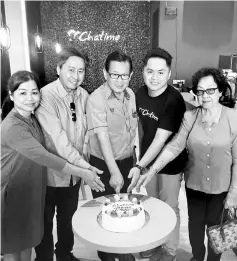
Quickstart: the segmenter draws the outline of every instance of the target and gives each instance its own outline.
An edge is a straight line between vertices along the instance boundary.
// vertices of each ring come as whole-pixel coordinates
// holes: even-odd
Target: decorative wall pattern
[[[149,2],[145,1],[51,1],[42,1],[40,5],[41,18],[43,39],[44,43],[44,64],[46,76],[46,82],[50,82],[56,79],[56,73],[57,55],[54,48],[58,35],[59,41],[63,47],[70,46],[77,48],[79,50],[84,50],[88,55],[90,60],[90,64],[88,69],[84,87],[90,93],[104,82],[103,71],[104,62],[108,54],[114,50],[119,49],[131,56],[134,68],[134,73],[129,86],[135,91],[143,84],[142,73],[142,60],[147,51],[150,47],[150,13]]]

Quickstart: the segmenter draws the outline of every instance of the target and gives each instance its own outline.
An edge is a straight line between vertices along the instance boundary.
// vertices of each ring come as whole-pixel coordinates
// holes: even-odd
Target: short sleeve
[[[140,115],[140,111],[138,109],[141,102],[141,98],[140,98],[144,92],[144,96],[145,95],[144,91],[144,87],[140,87],[139,89],[135,94],[135,99],[137,111],[138,115]]]
[[[93,93],[88,99],[86,108],[86,112],[88,127],[88,134],[91,135],[92,135],[99,132],[107,132],[108,130],[108,126],[106,114],[106,110],[103,98],[101,95],[95,95],[95,93]]]
[[[181,95],[170,98],[168,96],[169,101],[167,102],[166,107],[164,113],[160,116],[159,123],[159,128],[176,133],[178,130],[182,121],[185,111],[186,110],[185,103]]]

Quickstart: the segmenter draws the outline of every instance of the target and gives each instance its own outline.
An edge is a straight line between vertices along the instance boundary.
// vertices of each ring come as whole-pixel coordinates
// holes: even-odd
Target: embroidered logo
[[[154,115],[154,113],[149,111],[148,109],[144,109],[140,107],[139,110],[143,116],[147,116],[157,121],[158,121],[158,117]]]
[[[110,108],[110,110],[113,114],[114,112],[114,108]]]

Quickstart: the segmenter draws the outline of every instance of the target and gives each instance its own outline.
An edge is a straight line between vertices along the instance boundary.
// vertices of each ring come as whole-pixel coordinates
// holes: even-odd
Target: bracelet
[[[138,164],[136,164],[133,166],[137,168],[142,172],[146,169]]]
[[[237,189],[237,185],[230,185],[231,188],[233,188]]]

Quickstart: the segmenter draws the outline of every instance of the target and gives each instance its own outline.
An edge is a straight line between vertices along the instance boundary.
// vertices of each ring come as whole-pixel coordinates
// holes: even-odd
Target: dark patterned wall
[[[142,60],[145,54],[150,47],[150,15],[149,2],[141,1],[46,1],[42,1],[40,10],[44,45],[44,63],[47,83],[56,79],[56,73],[57,55],[54,47],[58,35],[60,43],[65,47],[70,45],[80,50],[84,50],[88,55],[90,59],[90,65],[87,72],[86,80],[84,84],[86,89],[90,92],[101,85],[104,81],[102,69],[103,69],[105,59],[110,52],[117,49],[124,51],[133,58],[134,72],[130,86],[135,92],[141,85],[143,80],[141,72],[142,64]],[[70,38],[67,33],[69,30],[73,30],[82,32],[87,31],[91,31],[90,37],[94,40],[87,41],[81,41],[78,39],[79,35]],[[107,35],[113,35],[120,40],[113,40]],[[89,37],[86,33],[80,37],[84,40]]]

